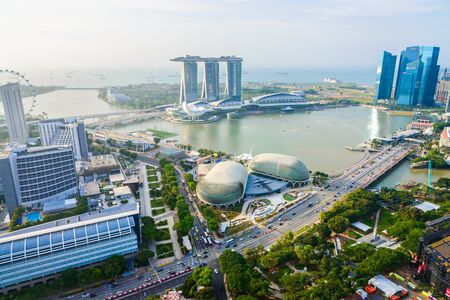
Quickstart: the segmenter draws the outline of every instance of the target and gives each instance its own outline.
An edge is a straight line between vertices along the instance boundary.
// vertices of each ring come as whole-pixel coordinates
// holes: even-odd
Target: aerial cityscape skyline
[[[134,0],[68,1],[44,0],[30,3],[20,0],[3,3],[0,18],[3,54],[0,58],[0,181],[0,300],[72,299],[213,300],[365,300],[450,299],[450,41],[445,38],[449,26],[450,4],[443,0],[284,0],[276,2],[267,0]]]

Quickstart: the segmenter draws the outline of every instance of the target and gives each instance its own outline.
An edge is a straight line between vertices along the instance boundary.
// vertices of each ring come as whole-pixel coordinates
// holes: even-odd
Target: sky
[[[214,0],[38,0],[2,0],[0,11],[0,68],[69,70],[74,69],[93,69],[174,68],[169,58],[187,54],[205,56],[237,55],[243,57],[246,65],[253,68],[338,67],[364,67],[376,65],[379,54],[384,50],[397,53],[407,45],[432,45],[442,47],[439,61],[442,66],[450,66],[450,42],[448,30],[450,26],[450,0]]]

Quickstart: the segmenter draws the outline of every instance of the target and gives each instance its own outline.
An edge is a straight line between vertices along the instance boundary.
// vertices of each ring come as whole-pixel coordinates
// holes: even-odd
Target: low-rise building
[[[12,287],[17,284],[29,281],[43,281],[60,272],[70,268],[77,268],[102,261],[114,255],[127,255],[138,251],[139,231],[138,225],[139,205],[135,202],[130,204],[115,207],[100,211],[91,212],[30,227],[5,234],[0,236],[0,288]]]
[[[450,147],[450,127],[445,127],[442,131],[440,136],[439,145],[441,147]]]
[[[150,134],[146,134],[141,132],[127,133],[121,133],[115,132],[108,130],[99,130],[101,131],[96,131],[92,134],[94,141],[104,143],[108,142],[111,146],[123,148],[127,148],[130,150],[141,152],[144,152],[154,148],[155,146],[153,138]]]
[[[72,199],[67,199],[63,201],[52,201],[44,203],[43,213],[52,213],[54,212],[66,210],[74,208],[77,206],[77,202],[76,198],[70,198]]]
[[[165,158],[173,160],[177,160],[182,159],[186,157],[186,154],[184,150],[173,148],[161,148],[159,152],[159,154],[161,158]]]
[[[114,187],[113,190],[114,196],[117,198],[115,199],[122,200],[128,199],[134,196],[131,190],[128,186],[123,186],[121,187]]]
[[[120,167],[118,162],[115,157],[111,154],[106,154],[104,155],[100,155],[92,156],[87,167],[85,168],[84,173],[87,176],[94,174],[94,173],[100,176],[109,176],[110,173],[120,172]]]

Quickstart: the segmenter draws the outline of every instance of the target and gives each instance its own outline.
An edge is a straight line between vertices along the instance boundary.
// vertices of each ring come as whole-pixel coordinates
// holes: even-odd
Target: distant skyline
[[[258,0],[136,0],[124,1],[114,0],[92,1],[85,0],[69,1],[44,0],[36,1],[17,0],[3,2],[0,12],[0,32],[2,40],[0,54],[0,68],[12,68],[29,72],[33,70],[108,69],[160,68],[178,70],[179,66],[169,61],[170,58],[187,54],[207,56],[236,55],[244,58],[244,68],[345,67],[373,67],[375,73],[379,55],[384,50],[397,54],[407,46],[422,45],[442,47],[439,62],[442,67],[450,66],[450,41],[447,37],[450,26],[450,0],[295,0],[278,1]]]

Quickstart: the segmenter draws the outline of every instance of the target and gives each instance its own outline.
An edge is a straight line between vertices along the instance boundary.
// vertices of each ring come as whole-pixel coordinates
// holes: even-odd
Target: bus
[[[227,245],[229,245],[233,243],[234,241],[234,239],[232,238],[228,240],[224,243]]]

